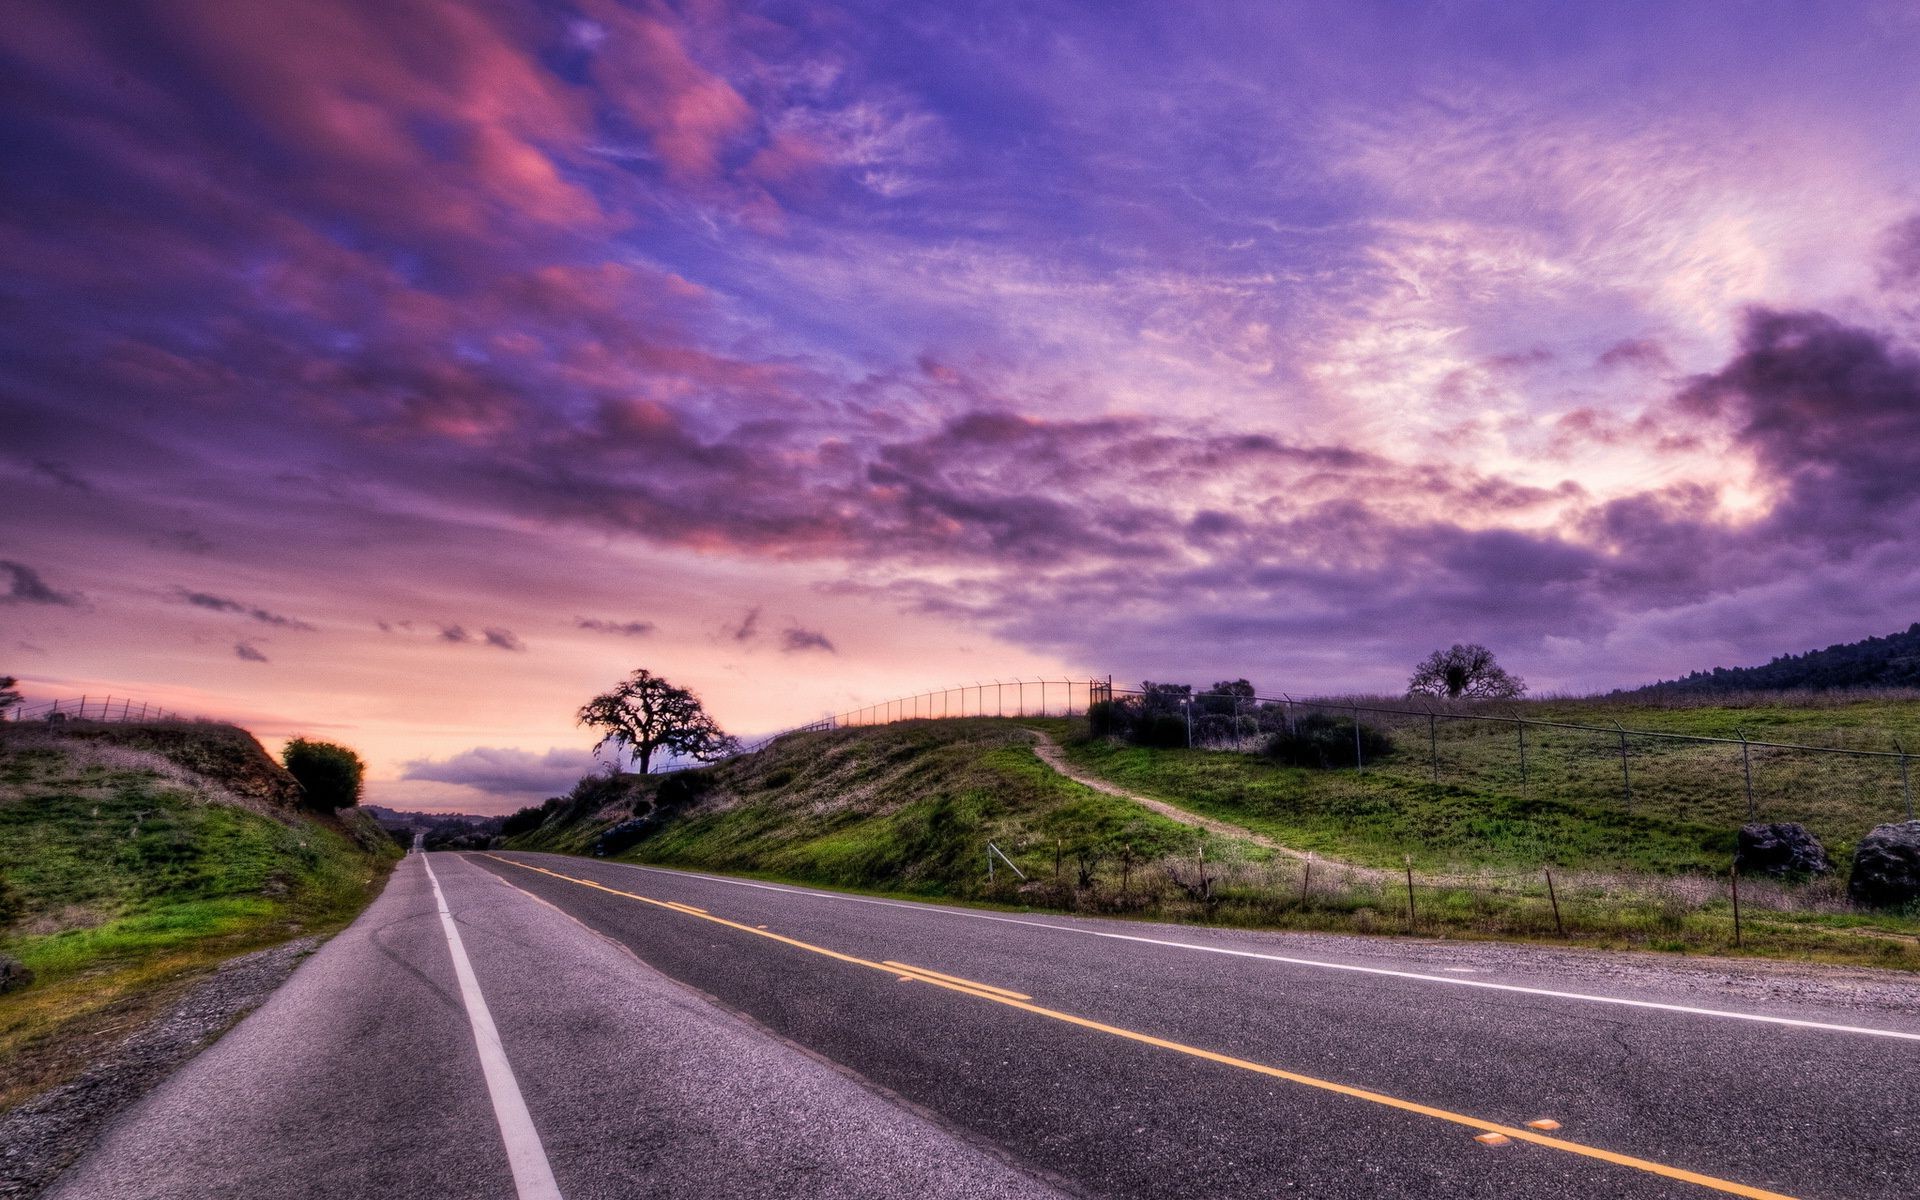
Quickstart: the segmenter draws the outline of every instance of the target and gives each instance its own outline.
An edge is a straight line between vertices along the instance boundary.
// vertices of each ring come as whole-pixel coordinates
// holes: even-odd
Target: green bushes
[[[1356,766],[1356,746],[1366,761],[1374,761],[1393,752],[1393,742],[1384,731],[1351,718],[1316,712],[1307,714],[1272,736],[1265,747],[1266,756],[1283,765],[1316,768],[1342,767],[1349,768]]]
[[[293,738],[283,752],[283,763],[303,789],[303,805],[312,809],[329,812],[357,805],[360,799],[365,765],[355,752],[337,744]]]

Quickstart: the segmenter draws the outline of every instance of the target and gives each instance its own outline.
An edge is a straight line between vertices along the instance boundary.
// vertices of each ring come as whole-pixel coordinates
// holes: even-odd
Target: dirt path
[[[1203,816],[1156,798],[1127,790],[1099,778],[1080,771],[1069,764],[1061,747],[1043,732],[1033,730],[1034,750],[1037,756],[1059,774],[1092,789],[1131,801],[1174,821],[1221,836],[1242,839],[1284,855],[1298,859],[1308,858],[1307,853],[1284,845],[1246,828]],[[1325,861],[1324,856],[1315,855]]]

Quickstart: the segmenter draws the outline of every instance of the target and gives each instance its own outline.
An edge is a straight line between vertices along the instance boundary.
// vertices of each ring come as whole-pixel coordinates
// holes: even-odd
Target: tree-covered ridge
[[[1906,631],[1793,655],[1780,655],[1763,666],[1696,671],[1680,679],[1654,684],[1645,689],[1694,693],[1795,689],[1826,690],[1877,687],[1920,687],[1920,622],[1913,623]]]

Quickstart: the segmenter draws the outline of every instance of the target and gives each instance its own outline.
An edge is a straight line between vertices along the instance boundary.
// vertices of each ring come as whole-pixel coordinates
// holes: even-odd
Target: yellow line
[[[698,915],[708,915],[708,910],[689,905],[680,902],[666,901],[669,906]]]
[[[974,990],[1019,1000],[1031,1000],[1032,996],[991,985],[984,984],[925,968],[892,960],[883,960],[884,966],[928,977],[949,983],[961,985]]]
[[[1004,993],[1004,989],[983,990],[983,986],[923,972],[915,975],[919,981],[1097,1032],[1324,1091],[1530,1143],[1753,1200],[1796,1200],[1791,1196],[1535,1132],[1391,1096],[1230,1056],[1036,1005]],[[488,853],[487,857],[503,863],[698,918],[844,962],[899,977],[903,965],[871,961],[703,913],[691,912],[676,905]]]

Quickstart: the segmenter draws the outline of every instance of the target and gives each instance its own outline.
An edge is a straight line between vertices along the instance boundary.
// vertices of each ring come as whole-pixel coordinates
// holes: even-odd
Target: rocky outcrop
[[[1878,826],[1857,844],[1849,884],[1849,893],[1856,902],[1881,907],[1895,907],[1920,900],[1920,820]]]
[[[0,954],[0,994],[5,994],[25,987],[33,983],[34,973],[18,960],[6,955]]]
[[[1800,823],[1784,822],[1747,824],[1739,831],[1735,862],[1742,874],[1786,877],[1826,875],[1833,870],[1834,865],[1820,841]]]

